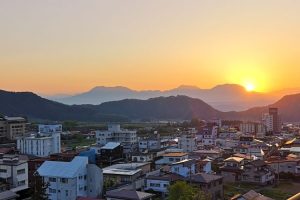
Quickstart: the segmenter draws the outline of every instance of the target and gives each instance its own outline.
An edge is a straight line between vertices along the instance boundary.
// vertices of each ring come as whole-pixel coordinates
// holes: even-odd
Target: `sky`
[[[15,91],[31,91],[44,94],[76,93],[88,90],[96,86],[115,86],[120,85],[139,90],[154,89],[166,90],[181,85],[193,85],[202,88],[210,88],[218,84],[231,83],[241,84],[260,92],[265,92],[300,86],[300,1],[294,0],[155,0],[148,1],[134,0],[80,0],[25,0],[0,0],[0,89]]]

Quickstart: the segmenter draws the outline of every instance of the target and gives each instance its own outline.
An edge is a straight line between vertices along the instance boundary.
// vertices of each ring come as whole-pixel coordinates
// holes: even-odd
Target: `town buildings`
[[[46,157],[52,154],[59,153],[61,152],[61,138],[62,126],[60,125],[39,125],[39,132],[26,137],[21,137],[17,138],[17,149],[23,154],[33,155],[35,156],[42,157]]]
[[[4,139],[13,140],[17,138],[17,137],[21,137],[25,135],[26,131],[26,127],[27,121],[25,118],[21,117],[14,117],[0,116],[0,140],[6,140]]]
[[[97,144],[103,146],[109,142],[119,142],[123,146],[124,152],[125,154],[129,154],[132,152],[136,151],[138,146],[137,145],[137,138],[136,131],[132,131],[124,129],[121,129],[119,124],[112,124],[108,125],[108,130],[102,131],[96,131],[96,140]]]
[[[37,171],[38,175],[42,177],[45,182],[49,184],[47,190],[48,198],[51,200],[65,199],[68,200],[76,200],[77,196],[86,197],[100,197],[102,193],[103,185],[103,177],[102,170],[94,164],[88,164],[88,157],[77,156],[70,162],[50,161],[46,161],[39,167]]]

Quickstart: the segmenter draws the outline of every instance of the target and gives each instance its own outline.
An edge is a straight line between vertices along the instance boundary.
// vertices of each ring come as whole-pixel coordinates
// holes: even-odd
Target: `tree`
[[[34,187],[32,193],[31,199],[34,200],[46,200],[48,199],[48,195],[46,191],[49,185],[49,184],[44,182],[42,177],[36,172],[34,175]]]
[[[169,195],[168,200],[207,200],[211,199],[209,196],[199,189],[193,187],[183,181],[177,181],[177,182],[170,186],[169,189]]]

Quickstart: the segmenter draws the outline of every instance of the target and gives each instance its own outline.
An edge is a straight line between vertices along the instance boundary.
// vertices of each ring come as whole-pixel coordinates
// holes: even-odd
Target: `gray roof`
[[[46,161],[39,167],[37,171],[38,171],[39,175],[49,177],[55,177],[68,178],[72,178],[76,177],[77,173],[77,172],[82,166],[86,166],[88,163],[88,157],[85,157],[77,156],[70,162],[50,161]]]
[[[119,199],[134,200],[142,200],[149,199],[154,196],[156,196],[153,194],[144,192],[129,190],[123,190],[117,191],[119,190],[116,190],[112,191],[108,191],[106,194],[107,197]]]
[[[115,142],[109,142],[104,146],[100,148],[103,149],[113,149],[121,145],[119,144],[121,143]]]
[[[222,179],[224,177],[220,176],[211,174],[202,173],[198,173],[200,174],[196,174],[191,176],[191,180],[192,182],[201,183],[210,183],[210,182]]]
[[[0,200],[8,200],[13,199],[19,197],[19,195],[14,192],[13,192],[9,190],[5,191],[0,193]]]

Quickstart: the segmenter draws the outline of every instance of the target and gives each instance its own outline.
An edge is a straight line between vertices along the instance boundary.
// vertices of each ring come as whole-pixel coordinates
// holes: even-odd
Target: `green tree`
[[[204,192],[199,189],[195,188],[183,181],[177,181],[177,182],[170,186],[169,189],[169,195],[168,200],[208,200],[210,199],[209,195],[205,194]]]
[[[50,184],[48,184],[44,182],[42,177],[37,173],[35,174],[34,175],[34,188],[32,190],[32,194],[31,199],[34,200],[46,200],[48,199],[48,195],[46,191],[49,185]]]

